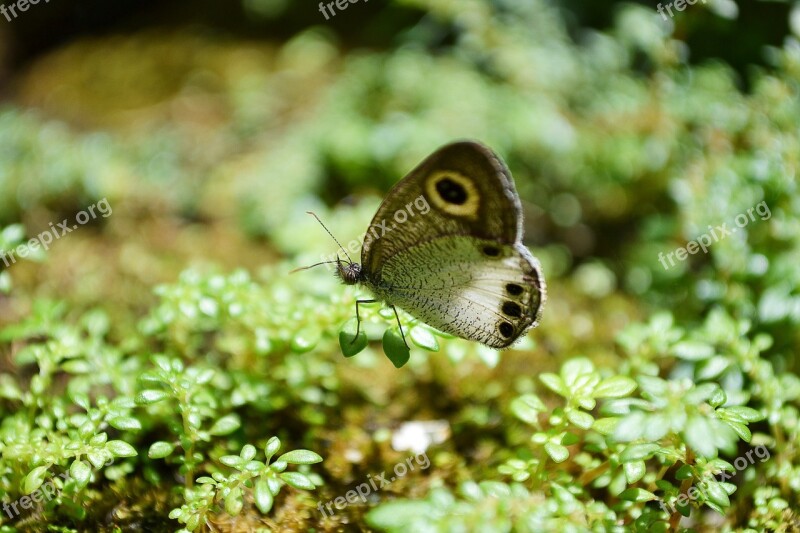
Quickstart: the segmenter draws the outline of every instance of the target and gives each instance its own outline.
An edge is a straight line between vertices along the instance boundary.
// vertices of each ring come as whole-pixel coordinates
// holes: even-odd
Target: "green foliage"
[[[245,492],[251,491],[255,505],[261,513],[267,514],[271,511],[275,497],[279,493],[282,486],[287,485],[299,490],[313,490],[321,481],[318,477],[298,472],[286,472],[287,464],[304,465],[322,462],[322,457],[312,451],[299,449],[284,453],[270,464],[273,455],[280,449],[281,443],[277,437],[272,437],[265,446],[266,461],[255,460],[257,449],[251,445],[245,445],[238,455],[226,455],[219,458],[220,463],[234,470],[228,477],[220,472],[214,472],[211,477],[204,476],[197,479],[198,487],[186,489],[186,503],[170,513],[170,518],[176,519],[185,525],[187,530],[193,531],[202,525],[206,525],[210,514],[218,512],[220,505],[230,516],[236,516],[241,512],[245,504]]]
[[[229,374],[205,363],[187,364],[180,358],[163,354],[148,357],[139,355],[141,347],[152,341],[131,335],[122,347],[109,341],[110,320],[102,310],[91,310],[73,320],[67,318],[65,304],[38,300],[29,318],[0,330],[0,340],[18,345],[13,358],[17,367],[34,369],[28,383],[18,383],[10,374],[0,374],[3,420],[0,430],[1,468],[4,474],[0,492],[7,501],[38,491],[45,482],[54,487],[44,506],[47,513],[55,517],[62,513],[75,519],[86,519],[86,508],[69,503],[91,498],[90,487],[103,476],[110,481],[122,481],[135,469],[141,469],[152,484],[164,481],[162,468],[156,468],[155,461],[163,461],[186,481],[181,490],[185,502],[170,515],[193,530],[223,510],[232,516],[241,510],[246,492],[251,490],[259,512],[270,513],[273,499],[284,485],[310,491],[323,482],[314,473],[286,471],[288,465],[309,465],[323,460],[310,450],[292,450],[270,462],[281,446],[276,436],[266,441],[266,462],[255,461],[256,449],[252,444],[240,444],[246,437],[237,408],[250,404],[258,408],[278,409],[288,400],[268,394],[279,387],[279,381],[261,383],[232,369]],[[193,312],[193,296],[186,291],[176,302],[186,320],[179,322],[187,342],[193,333],[206,331],[205,315]],[[227,294],[247,281],[239,274],[227,279],[216,277],[204,281],[205,287],[219,285],[220,294]],[[164,288],[155,315],[165,316],[175,290]],[[311,405],[323,399],[299,388],[288,387],[295,395],[302,394]],[[153,334],[154,317],[143,320],[141,331]],[[278,326],[264,330],[265,339],[278,339]],[[224,453],[239,443],[241,453],[235,456]],[[229,315],[225,322],[232,328],[242,327]],[[173,344],[167,351],[183,350],[189,356],[190,349]],[[211,299],[200,297],[206,311]],[[164,336],[169,329],[165,320],[160,331]],[[259,346],[249,346],[256,354]],[[277,375],[281,368],[272,366]]]
[[[497,481],[484,481],[480,483],[464,482],[459,486],[457,495],[444,488],[434,489],[425,499],[413,501],[400,500],[385,504],[370,512],[367,518],[370,525],[383,531],[397,532],[410,531],[465,531],[528,532],[556,530],[574,532],[586,530],[586,523],[580,517],[589,517],[589,522],[604,531],[624,531],[615,525],[614,514],[598,501],[586,505],[561,486],[554,485],[550,495],[532,493],[519,483],[507,484]]]
[[[667,26],[650,6],[618,4],[605,31],[581,28],[552,2],[402,0],[394,5],[424,14],[384,48],[341,45],[329,27],[305,29],[279,45],[229,41],[192,31],[134,34],[58,49],[20,74],[20,100],[37,105],[37,113],[15,103],[0,108],[0,251],[14,248],[54,222],[108,196],[116,213],[42,253],[0,268],[0,495],[4,504],[53,487],[53,495],[12,517],[0,512],[0,527],[65,531],[150,525],[189,530],[272,527],[340,529],[346,524],[385,530],[586,531],[793,530],[800,506],[800,381],[797,376],[800,316],[800,203],[796,177],[800,147],[800,47],[795,36],[765,50],[763,66],[738,72],[724,62],[696,63],[681,36],[714,27],[722,3],[697,4]],[[355,258],[381,194],[439,144],[470,136],[492,145],[508,161],[524,203],[528,241],[543,264],[551,293],[541,326],[511,350],[500,353],[444,335],[400,312],[407,349],[390,308],[378,304],[361,307],[361,331],[355,337],[355,300],[370,296],[354,287],[342,287],[325,268],[288,274],[337,253],[336,245],[305,211],[314,209]],[[324,502],[346,493],[365,472],[387,471],[400,460],[389,444],[399,424],[427,419],[447,419],[451,438],[429,445],[432,469],[406,477],[328,520],[320,517],[308,492]],[[769,209],[703,251],[667,267],[658,259],[762,204]],[[247,12],[278,15],[291,4],[250,1]]]

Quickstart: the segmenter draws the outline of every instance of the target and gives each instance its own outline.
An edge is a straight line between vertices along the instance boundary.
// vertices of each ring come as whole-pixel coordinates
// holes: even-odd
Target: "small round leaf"
[[[383,348],[384,352],[396,368],[400,368],[406,364],[410,358],[410,351],[399,332],[394,328],[388,328],[384,334],[383,339]]]
[[[157,441],[150,446],[148,453],[148,457],[152,459],[159,459],[164,458],[170,455],[174,450],[174,446],[170,443],[162,441]]]
[[[322,461],[324,459],[319,455],[311,450],[299,449],[288,452],[280,456],[277,460],[280,461],[284,461],[290,464],[314,464]]]

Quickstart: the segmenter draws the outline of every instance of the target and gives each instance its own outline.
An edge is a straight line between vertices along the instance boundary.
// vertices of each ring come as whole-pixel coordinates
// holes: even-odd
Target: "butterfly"
[[[359,305],[380,301],[392,308],[397,319],[397,307],[440,331],[497,348],[508,347],[539,322],[546,297],[546,286],[540,263],[522,243],[522,208],[512,177],[505,163],[489,148],[475,141],[460,141],[443,146],[428,157],[392,188],[378,209],[365,235],[361,253],[361,263],[336,258],[336,275],[347,285],[361,284],[376,297],[356,301],[357,335],[360,327]]]

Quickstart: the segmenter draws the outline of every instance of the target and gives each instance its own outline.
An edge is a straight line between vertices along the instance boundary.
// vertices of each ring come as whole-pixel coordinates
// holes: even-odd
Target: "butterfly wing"
[[[382,268],[382,281],[371,288],[378,297],[405,310],[426,323],[442,331],[497,348],[507,347],[539,321],[545,297],[545,285],[538,262],[522,244],[496,246],[493,241],[480,241],[470,237],[459,236],[429,240],[394,256]],[[498,255],[487,256],[481,248],[495,245]]]
[[[460,142],[445,146],[424,161],[393,188],[379,209],[367,233],[362,250],[362,261],[367,285],[380,298],[403,309],[437,329],[499,348],[508,346],[538,322],[545,297],[545,285],[539,263],[521,243],[521,206],[510,174],[500,159],[488,148],[473,142]],[[407,215],[397,216],[402,209]]]
[[[394,255],[420,242],[445,236],[465,235],[496,241],[502,244],[514,244],[521,239],[521,205],[508,169],[502,161],[488,148],[476,142],[462,141],[444,146],[428,157],[392,188],[376,213],[366,233],[362,248],[362,267],[368,272],[380,277],[381,266]]]

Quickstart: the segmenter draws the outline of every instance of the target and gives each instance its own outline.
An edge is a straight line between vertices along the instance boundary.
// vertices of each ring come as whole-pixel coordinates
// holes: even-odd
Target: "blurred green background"
[[[240,422],[233,437],[205,442],[204,454],[189,472],[212,472],[219,455],[250,442],[263,447],[271,434],[321,454],[325,502],[403,456],[388,446],[385,436],[405,420],[447,420],[452,432],[428,475],[397,487],[392,497],[421,498],[431,486],[453,487],[465,480],[501,479],[496,466],[518,453],[521,437],[508,407],[515,396],[544,390],[536,377],[582,355],[606,373],[719,383],[731,402],[761,411],[760,434],[785,454],[748,483],[764,492],[737,491],[723,519],[695,515],[682,525],[704,528],[786,528],[798,524],[797,382],[800,312],[800,197],[797,178],[800,155],[800,2],[701,0],[665,21],[652,2],[361,0],[327,20],[316,4],[283,0],[118,2],[52,0],[0,21],[0,250],[8,250],[105,197],[114,209],[43,252],[0,271],[0,366],[4,376],[1,477],[3,502],[19,498],[22,478],[36,465],[68,468],[76,453],[54,450],[47,460],[20,450],[55,445],[57,435],[88,440],[41,420],[77,409],[76,390],[91,398],[135,397],[155,353],[216,370],[217,399],[207,421],[233,413]],[[288,276],[288,271],[336,251],[328,237],[305,212],[313,208],[342,242],[362,234],[386,190],[435,148],[462,137],[479,139],[503,156],[513,173],[525,211],[525,242],[542,262],[550,293],[542,324],[515,350],[497,353],[460,341],[436,337],[408,316],[403,323],[416,331],[410,366],[396,371],[375,346],[352,359],[344,359],[335,343],[340,326],[352,317],[355,291],[338,286],[325,269]],[[80,510],[49,509],[25,526],[42,529],[50,522],[79,530],[182,527],[168,517],[188,461],[147,461],[147,448],[173,429],[166,410],[135,413],[139,428],[98,424],[140,451],[121,472],[101,473],[73,490]],[[350,509],[341,518],[320,522],[312,501],[295,495],[278,499],[269,519],[250,509],[248,525],[209,518],[219,530],[364,528],[366,509]],[[764,201],[772,214],[667,270],[657,259]],[[608,522],[574,521],[577,529],[633,523],[640,510],[620,509]],[[392,320],[376,308],[368,313],[373,341]],[[770,371],[742,358],[753,340]],[[79,345],[65,351],[50,344],[67,331]],[[610,503],[616,498],[586,489],[578,499]],[[106,372],[93,376],[66,363],[77,359]],[[526,522],[560,530],[567,522]],[[37,373],[48,386],[35,392]],[[378,518],[371,527],[392,529]]]

